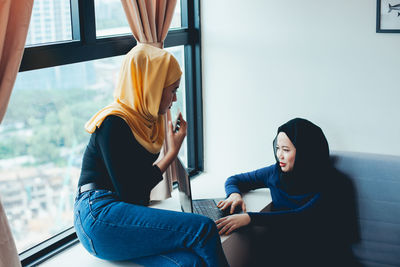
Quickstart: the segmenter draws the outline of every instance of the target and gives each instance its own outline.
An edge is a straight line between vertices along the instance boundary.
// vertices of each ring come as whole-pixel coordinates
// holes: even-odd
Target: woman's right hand
[[[237,206],[240,206],[243,212],[246,212],[246,207],[245,203],[242,198],[242,196],[238,193],[231,193],[228,198],[219,202],[216,206],[222,210],[224,210],[230,207],[230,214],[233,214]]]
[[[168,128],[167,132],[168,148],[168,153],[172,153],[175,157],[178,154],[181,146],[187,133],[187,123],[183,118],[182,114],[180,112],[178,118],[180,121],[180,127],[178,131],[174,132],[173,125],[171,118],[171,113],[169,109],[167,112],[167,122]]]
[[[167,110],[167,134],[168,150],[164,157],[154,164],[157,165],[161,172],[164,173],[170,164],[174,161],[178,154],[183,141],[186,136],[187,130],[187,122],[183,119],[182,114],[178,115],[181,121],[179,130],[175,132],[173,130],[173,126],[172,124],[170,110]]]

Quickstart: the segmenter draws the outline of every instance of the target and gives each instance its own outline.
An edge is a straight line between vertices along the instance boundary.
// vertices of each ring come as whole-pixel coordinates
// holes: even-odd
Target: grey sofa
[[[336,151],[331,153],[334,166],[348,177],[352,181],[355,192],[355,201],[357,209],[357,218],[359,233],[359,240],[353,246],[353,251],[358,261],[364,266],[375,266],[379,267],[390,266],[400,266],[400,157],[374,154],[342,152]]]

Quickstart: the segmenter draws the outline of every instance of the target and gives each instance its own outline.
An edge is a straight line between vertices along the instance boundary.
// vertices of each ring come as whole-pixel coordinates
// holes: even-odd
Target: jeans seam
[[[92,213],[92,208],[89,202],[89,206],[90,211],[89,213],[91,217],[92,217],[94,221],[97,221],[101,223],[116,227],[122,227],[126,228],[133,227],[140,227],[144,228],[149,229],[166,230],[176,232],[187,234],[195,238],[198,242],[201,241],[198,234],[193,234],[189,232],[172,229],[164,227],[149,226],[143,225],[131,225],[115,224],[105,221],[99,219],[95,217]],[[90,200],[88,200],[89,201],[90,203]]]
[[[165,255],[160,254],[160,256],[169,260],[176,264],[177,266],[182,267],[182,265],[178,262],[172,258],[169,257]]]
[[[88,241],[90,245],[90,247],[92,250],[95,256],[96,254],[97,256],[96,249],[95,251],[94,246],[92,240],[88,235],[84,229],[83,226],[81,219],[80,213],[81,212],[77,211],[77,222],[79,225],[80,229],[82,233]]]

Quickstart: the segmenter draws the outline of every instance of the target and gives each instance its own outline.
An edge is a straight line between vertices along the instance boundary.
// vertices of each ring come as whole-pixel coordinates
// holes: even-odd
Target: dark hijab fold
[[[280,173],[280,188],[290,195],[299,195],[319,192],[324,182],[332,172],[329,155],[329,148],[328,143],[320,127],[305,119],[299,118],[295,118],[282,125],[278,128],[277,135],[281,132],[284,132],[292,142],[296,149],[295,161],[293,170],[289,172],[282,172],[279,166],[279,161],[276,155],[276,147],[277,137],[275,137],[273,144],[275,157],[277,162],[277,166]]]

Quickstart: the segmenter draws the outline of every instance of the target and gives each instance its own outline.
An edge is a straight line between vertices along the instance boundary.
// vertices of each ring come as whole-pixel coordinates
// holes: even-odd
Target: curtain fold
[[[163,48],[164,41],[168,32],[172,19],[177,0],[121,0],[131,31],[138,43],[144,43],[155,46],[159,48]],[[176,159],[167,169],[163,176],[163,180],[151,191],[150,200],[163,200],[171,197],[172,185],[173,177],[176,177],[177,171]],[[168,150],[167,138],[166,138],[164,142],[163,148],[160,154],[160,158],[163,157]],[[166,132],[169,127],[165,127]],[[164,135],[167,137],[167,133]]]
[[[2,204],[0,200],[0,267],[17,267],[21,266],[21,265],[17,251],[7,219],[7,218]]]
[[[24,51],[26,38],[33,6],[33,0],[2,0],[0,3],[0,123],[4,117],[19,68]],[[21,266],[15,243],[13,239],[9,224],[0,198],[0,267],[8,267]]]
[[[176,177],[177,170],[176,169],[176,164],[175,159],[167,169],[163,175],[163,180],[159,182],[156,187],[153,188],[150,195],[150,200],[154,200],[158,201],[159,200],[163,200],[171,197],[172,187],[172,182],[174,181],[174,177]],[[168,152],[169,146],[167,139],[168,140],[166,137],[159,157],[160,160],[165,154],[167,150]],[[165,131],[167,131],[168,123],[166,119],[164,120],[165,126]]]
[[[163,49],[163,43],[165,39],[173,17],[173,15],[177,0],[121,0],[126,16],[132,32],[136,40],[140,43],[147,43]]]
[[[8,104],[12,89],[14,85],[17,73],[18,73],[25,46],[25,43],[29,25],[33,4],[33,0],[2,0],[0,3],[0,124],[4,116],[8,105]]]

